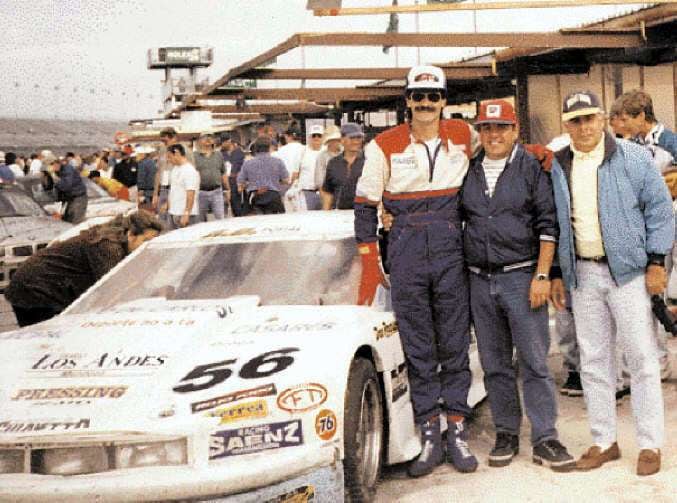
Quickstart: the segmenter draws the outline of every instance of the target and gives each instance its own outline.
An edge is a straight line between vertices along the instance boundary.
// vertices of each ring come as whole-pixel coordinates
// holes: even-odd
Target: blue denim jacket
[[[605,251],[612,277],[619,286],[644,273],[650,255],[665,255],[671,250],[675,235],[675,227],[671,198],[666,185],[654,166],[650,155],[644,147],[624,140],[617,140],[605,132],[605,153],[603,162],[598,169],[598,212]],[[556,153],[552,171],[552,181],[560,232],[558,247],[558,259],[565,285],[569,289],[576,287],[575,252],[573,229],[571,223],[571,200],[569,186],[573,154],[569,146]]]

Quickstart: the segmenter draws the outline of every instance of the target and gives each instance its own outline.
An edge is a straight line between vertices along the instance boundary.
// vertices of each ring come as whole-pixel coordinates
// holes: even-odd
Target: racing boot
[[[430,474],[436,466],[442,464],[444,458],[441,435],[439,417],[435,417],[420,425],[422,450],[417,459],[411,462],[408,469],[408,473],[410,477],[419,477]]]
[[[472,454],[467,443],[468,437],[468,433],[465,427],[464,419],[456,416],[448,416],[447,443],[446,459],[458,472],[467,473],[474,472],[478,466],[477,458]]]

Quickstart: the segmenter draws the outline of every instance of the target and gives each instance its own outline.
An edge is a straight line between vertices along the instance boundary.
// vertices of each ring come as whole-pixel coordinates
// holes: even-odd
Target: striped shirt
[[[507,157],[496,160],[492,160],[485,156],[482,162],[482,164],[488,189],[488,196],[492,198],[497,181],[506,166],[508,159]]]

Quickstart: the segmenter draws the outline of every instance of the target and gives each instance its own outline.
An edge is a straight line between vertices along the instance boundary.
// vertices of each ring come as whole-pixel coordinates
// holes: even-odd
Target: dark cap
[[[353,122],[349,122],[342,125],[340,131],[342,137],[357,138],[355,137],[364,137],[364,133],[361,126],[358,124]]]
[[[562,121],[566,122],[580,116],[591,115],[600,113],[603,111],[600,100],[595,93],[588,91],[576,91],[566,96],[563,101],[562,112]]]

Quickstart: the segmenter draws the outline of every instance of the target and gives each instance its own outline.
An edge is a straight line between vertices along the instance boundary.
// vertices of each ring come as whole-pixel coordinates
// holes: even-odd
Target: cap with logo
[[[566,96],[563,101],[562,114],[562,121],[565,122],[580,116],[597,114],[603,111],[600,101],[596,94],[589,91],[576,91]]]
[[[446,91],[446,76],[441,68],[429,65],[421,65],[412,67],[408,74],[406,88],[407,91],[421,89]]]
[[[312,125],[310,128],[309,133],[311,136],[314,135],[323,135],[324,131],[324,128],[320,125]]]
[[[475,125],[488,124],[516,124],[517,121],[514,108],[508,101],[502,100],[491,100],[481,104],[479,115],[475,122]]]
[[[342,137],[356,138],[357,137],[363,137],[364,133],[361,126],[358,123],[349,122],[342,125],[340,132]]]

